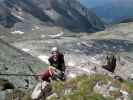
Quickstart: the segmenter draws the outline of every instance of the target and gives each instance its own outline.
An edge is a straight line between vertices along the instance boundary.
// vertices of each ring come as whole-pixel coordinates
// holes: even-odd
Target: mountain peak
[[[27,23],[27,20],[31,22],[32,24],[32,20],[38,20],[37,24],[38,23],[51,23],[51,25],[62,27],[63,27],[69,30],[77,32],[92,32],[99,31],[104,29],[104,25],[103,24],[98,17],[86,8],[79,3],[78,1],[74,0],[37,0],[39,1],[33,0],[5,0],[2,2],[4,5],[4,7],[1,12],[7,9],[11,16],[11,20],[14,15],[16,15],[19,17],[23,17],[24,21],[19,18],[17,19],[25,23]],[[17,13],[20,8],[22,11],[22,13],[23,14],[19,15]],[[30,15],[30,18],[28,18],[27,14]],[[0,16],[4,16],[6,15],[2,14]],[[20,21],[16,21],[16,23],[18,22]],[[2,19],[0,22],[0,24],[2,20],[3,21]],[[15,14],[13,15],[11,13]]]

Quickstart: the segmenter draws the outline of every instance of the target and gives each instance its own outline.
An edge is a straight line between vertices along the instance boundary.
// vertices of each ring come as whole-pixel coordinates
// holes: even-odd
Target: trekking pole
[[[41,75],[33,74],[4,74],[0,73],[0,76],[39,76]]]

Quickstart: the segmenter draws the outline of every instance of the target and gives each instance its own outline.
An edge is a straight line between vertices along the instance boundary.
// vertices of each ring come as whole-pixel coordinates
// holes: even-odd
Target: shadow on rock
[[[5,79],[0,79],[0,90],[13,89],[14,89],[14,85],[7,80]]]

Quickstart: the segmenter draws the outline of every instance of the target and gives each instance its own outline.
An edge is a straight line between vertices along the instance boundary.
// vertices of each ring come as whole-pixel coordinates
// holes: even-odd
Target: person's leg
[[[44,95],[42,94],[46,94],[44,93],[48,91],[45,91],[45,87],[46,89],[49,83],[45,81],[41,81],[43,82],[39,82],[36,86],[31,95],[31,99],[35,100],[40,98],[40,97]]]
[[[31,95],[31,99],[35,100],[38,99],[39,99],[41,92],[41,82],[39,82],[36,86]]]
[[[57,73],[52,76],[52,80],[61,80],[61,73]]]

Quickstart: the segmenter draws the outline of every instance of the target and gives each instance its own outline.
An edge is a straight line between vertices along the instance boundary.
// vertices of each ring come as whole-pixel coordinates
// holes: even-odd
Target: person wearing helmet
[[[64,75],[65,71],[65,66],[64,55],[61,53],[59,51],[57,47],[53,47],[51,50],[51,55],[48,60],[49,60],[50,66],[51,66],[60,71],[61,73],[61,74],[57,76],[61,76],[60,79],[63,80],[65,79],[65,73]]]

